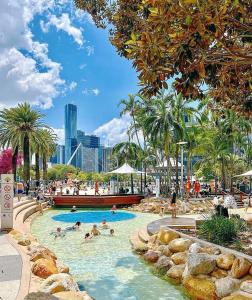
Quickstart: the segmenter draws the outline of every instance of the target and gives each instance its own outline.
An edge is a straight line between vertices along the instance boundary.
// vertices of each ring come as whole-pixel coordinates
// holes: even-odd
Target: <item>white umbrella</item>
[[[144,172],[139,171],[131,167],[129,164],[125,163],[122,166],[117,169],[110,172],[108,173],[117,174],[141,174],[141,173],[143,174]]]
[[[236,177],[239,177],[252,176],[252,170],[251,170],[249,171],[248,171],[242,174],[238,175],[234,176]]]

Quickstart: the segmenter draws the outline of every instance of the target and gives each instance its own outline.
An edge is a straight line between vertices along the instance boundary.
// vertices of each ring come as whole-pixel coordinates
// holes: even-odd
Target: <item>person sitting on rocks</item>
[[[101,234],[99,230],[98,231],[97,226],[98,225],[94,224],[92,230],[91,229],[91,233],[93,236],[97,236]]]

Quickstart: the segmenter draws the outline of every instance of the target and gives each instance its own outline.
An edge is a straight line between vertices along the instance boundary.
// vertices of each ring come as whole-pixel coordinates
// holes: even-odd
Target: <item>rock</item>
[[[244,258],[236,258],[232,266],[231,273],[232,277],[240,279],[238,278],[240,278],[246,275],[249,271],[251,267],[251,262],[250,262]]]
[[[160,243],[163,244],[164,244],[168,245],[172,240],[179,238],[179,234],[175,232],[168,229],[161,229],[158,234],[157,237]]]
[[[59,273],[69,273],[70,269],[69,271],[69,267],[62,263],[57,263],[57,268]]]
[[[139,240],[141,239],[136,238],[132,238],[131,241],[132,246],[135,251],[139,253],[143,253],[147,251],[148,249],[148,245],[141,241]]]
[[[229,270],[231,269],[235,259],[235,256],[232,254],[222,254],[218,256],[216,262],[218,267],[225,270]]]
[[[206,253],[210,255],[219,255],[221,253],[220,249],[219,249],[215,247],[203,247],[200,252],[202,253]]]
[[[20,234],[21,236],[22,233],[14,229],[10,231],[9,234],[13,236],[17,234]]]
[[[56,297],[47,293],[39,292],[32,292],[25,296],[24,300],[57,300],[60,299]]]
[[[175,265],[170,268],[167,273],[167,276],[180,282],[182,278],[183,273],[185,268],[185,265],[183,264],[179,265]]]
[[[171,259],[164,255],[162,256],[160,256],[156,263],[154,265],[160,272],[165,273],[175,264],[171,261]]]
[[[52,253],[49,249],[43,248],[45,249],[41,249],[37,252],[36,252],[32,255],[31,256],[30,260],[34,262],[37,261],[37,260],[42,258],[50,260],[55,260],[55,256],[56,257],[53,252]]]
[[[191,253],[197,253],[201,252],[202,249],[200,245],[198,244],[200,243],[193,243],[189,248],[188,252]]]
[[[39,291],[48,293],[52,294],[64,291],[80,292],[77,284],[73,278],[68,274],[64,273],[58,273],[60,274],[55,274],[48,277],[42,284],[39,289]]]
[[[204,274],[208,274],[212,272],[215,269],[216,263],[215,257],[212,256],[204,253],[200,253],[196,255],[194,254],[189,254],[188,257],[187,264],[187,268],[188,274],[193,275]]]
[[[92,298],[86,293],[88,292],[75,292],[70,291],[66,291],[62,292],[59,292],[53,295],[57,297],[57,299],[68,300],[92,300]]]
[[[145,256],[143,256],[146,261],[152,263],[158,262],[156,261],[158,260],[160,256],[160,252],[155,251],[151,250],[149,250],[143,255]]]
[[[187,252],[177,252],[179,253],[174,253],[171,257],[172,260],[176,265],[185,264],[187,260],[188,255]]]
[[[241,290],[248,293],[252,294],[252,280],[247,280],[243,282],[242,283],[240,287]]]
[[[252,265],[249,271],[249,273],[252,277]]]
[[[155,244],[157,240],[157,234],[153,234],[155,235],[150,236],[149,241],[150,244]]]
[[[52,260],[45,259],[41,258],[42,259],[39,259],[33,264],[32,269],[32,273],[37,276],[41,278],[46,278],[51,275],[54,274],[58,273],[58,270],[54,261]]]
[[[250,294],[245,295],[247,294],[241,292],[237,292],[229,296],[222,298],[222,300],[251,300],[252,298],[248,295]]]
[[[208,300],[216,300],[215,284],[214,283],[211,279],[205,278],[197,278],[192,276],[188,276],[183,279],[183,284],[189,294],[193,299]]]
[[[233,293],[237,290],[239,289],[240,281],[231,277],[224,277],[226,278],[217,279],[215,282],[216,292],[217,296],[221,298],[229,295]]]
[[[211,275],[211,276],[216,278],[218,279],[226,277],[228,274],[229,273],[225,270],[219,268],[215,268],[213,272],[209,274]]]
[[[172,254],[170,250],[169,251],[169,246],[167,245],[160,245],[157,249],[157,251],[160,251],[162,255],[164,255],[168,257],[170,257]]]
[[[23,246],[27,246],[31,244],[31,242],[27,235],[22,233],[15,233],[17,234],[13,235],[13,237],[17,242],[18,244]]]
[[[193,242],[189,239],[185,238],[179,238],[172,240],[169,244],[169,249],[173,252],[182,252],[187,251]]]
[[[57,258],[54,252],[53,252],[47,248],[37,243],[35,244],[33,244],[27,247],[28,253],[28,255],[35,258],[35,256],[40,254],[41,253],[43,254],[41,255],[46,255],[50,256],[53,260],[57,260]]]

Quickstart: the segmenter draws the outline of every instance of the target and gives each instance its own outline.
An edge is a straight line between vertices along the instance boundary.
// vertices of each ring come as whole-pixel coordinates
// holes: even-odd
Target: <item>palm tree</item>
[[[42,142],[38,133],[38,129],[47,126],[40,121],[43,115],[36,111],[31,108],[30,104],[26,103],[23,103],[14,108],[6,109],[0,112],[0,133],[1,143],[3,146],[10,145],[14,148],[14,155],[15,156],[18,150],[18,147],[21,147],[23,151],[23,158],[24,162],[23,173],[23,179],[27,182],[30,178],[30,151],[31,143],[37,144]],[[15,165],[13,168],[13,172],[15,172]],[[14,161],[15,157],[14,156],[13,161]]]

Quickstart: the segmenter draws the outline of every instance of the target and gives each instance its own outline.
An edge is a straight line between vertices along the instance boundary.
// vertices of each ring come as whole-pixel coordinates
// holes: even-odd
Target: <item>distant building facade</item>
[[[86,135],[85,132],[81,131],[82,130],[77,130],[77,144],[81,143],[84,147],[91,148],[99,148],[100,146],[100,138],[94,135]]]
[[[112,149],[114,148],[101,146],[99,149],[99,172],[108,172],[112,170]]]
[[[98,162],[99,150],[98,148],[92,148],[84,147],[81,145],[78,150],[77,157],[77,167],[80,168],[81,171],[88,172],[99,172],[99,166]]]
[[[67,104],[65,107],[65,163],[67,164],[77,147],[77,106],[72,104]],[[72,165],[76,166],[76,155],[71,162]]]

